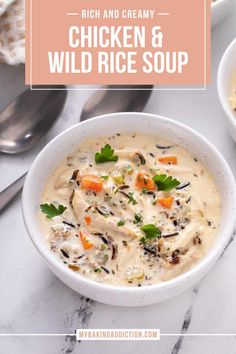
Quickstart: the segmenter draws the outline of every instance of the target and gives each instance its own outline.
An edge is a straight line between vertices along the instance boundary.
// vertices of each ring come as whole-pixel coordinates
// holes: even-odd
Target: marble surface
[[[73,333],[76,328],[160,328],[163,334],[183,334],[206,333],[225,334],[236,333],[236,308],[235,304],[236,286],[235,260],[236,256],[236,241],[232,238],[230,245],[216,265],[202,281],[193,289],[167,302],[143,308],[119,308],[103,305],[83,298],[62,284],[47,268],[29,240],[22,219],[20,196],[0,217],[0,334],[11,333],[56,333],[62,335],[49,337],[14,337],[0,336],[0,352],[12,354],[41,354],[74,353],[87,354],[94,353],[98,354],[119,353],[170,353],[174,354],[223,353],[236,353],[236,336],[229,337],[163,336],[159,342],[78,342],[64,333]],[[223,24],[216,28],[212,35],[212,83],[205,92],[155,91],[146,109],[147,112],[162,114],[178,120],[189,125],[207,137],[223,154],[236,175],[236,147],[226,129],[223,113],[218,100],[216,88],[216,75],[219,62],[225,48],[236,35],[236,3],[234,11]],[[0,190],[5,187],[28,169],[34,157],[44,144],[59,132],[77,122],[84,102],[92,92],[86,91],[72,91],[63,113],[60,119],[41,144],[35,150],[21,156],[10,156],[0,155]],[[24,67],[11,68],[1,65],[0,70],[0,110],[18,92],[23,89]]]

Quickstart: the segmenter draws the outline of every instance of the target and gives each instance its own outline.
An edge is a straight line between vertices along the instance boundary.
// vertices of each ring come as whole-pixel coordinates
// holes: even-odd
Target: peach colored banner
[[[26,84],[147,84],[170,85],[200,85],[205,87],[210,78],[210,12],[211,0],[146,0],[142,2],[131,0],[26,0],[26,22],[27,26],[26,35]]]

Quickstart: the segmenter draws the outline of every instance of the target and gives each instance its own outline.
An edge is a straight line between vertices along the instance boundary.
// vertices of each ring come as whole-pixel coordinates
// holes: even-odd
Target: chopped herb
[[[94,270],[95,273],[100,273],[101,271],[101,269],[99,268],[97,268],[95,269]]]
[[[141,230],[145,233],[145,237],[142,237],[140,240],[141,243],[146,244],[147,241],[150,241],[154,239],[159,238],[161,237],[161,233],[160,229],[155,226],[156,225],[150,224],[148,224],[143,226],[142,225]]]
[[[120,220],[117,224],[118,227],[125,225],[125,221],[124,220]]]
[[[124,185],[120,186],[120,187],[116,189],[115,194],[123,190],[130,188],[129,185]]]
[[[129,200],[128,204],[129,202],[129,204],[132,203],[132,205],[136,205],[137,204],[137,200],[133,197],[134,193],[135,192],[131,192],[128,194]]]
[[[95,155],[95,162],[98,163],[102,163],[115,161],[115,163],[118,159],[118,156],[114,155],[114,151],[109,144],[106,144],[102,149],[101,147],[101,152],[97,152]]]
[[[58,208],[54,205],[52,203],[50,204],[45,203],[40,205],[41,211],[45,214],[46,214],[49,219],[52,219],[53,217],[61,215],[61,214],[68,208],[62,205],[59,205]]]
[[[141,243],[146,244],[146,238],[145,237],[141,237],[140,240]]]
[[[112,199],[112,197],[108,195],[105,195],[104,198],[104,202],[110,202]]]
[[[134,216],[133,224],[134,223],[135,224],[142,223],[143,219],[142,215],[140,213],[136,213]]]
[[[105,176],[101,176],[102,179],[107,180],[109,179],[109,176],[107,175],[103,175]]]
[[[127,198],[129,199],[128,203],[132,203],[132,205],[136,205],[137,204],[137,200],[133,197],[134,192],[129,192],[129,194],[128,194],[122,190],[118,189],[117,192],[119,192]],[[122,201],[119,202],[122,203]]]
[[[160,174],[162,175],[157,175],[153,177],[153,181],[154,181],[159,191],[164,191],[168,192],[175,188],[179,185],[180,185],[180,182],[176,179],[171,176],[168,176],[164,174]]]

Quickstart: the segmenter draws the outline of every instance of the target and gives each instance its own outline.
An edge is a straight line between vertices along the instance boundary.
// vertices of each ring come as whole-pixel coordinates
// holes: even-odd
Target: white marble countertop
[[[73,333],[76,328],[160,328],[162,333],[174,334],[183,333],[236,333],[236,308],[235,304],[236,294],[236,240],[232,242],[216,265],[194,290],[190,290],[182,295],[167,302],[143,308],[118,308],[95,303],[82,298],[59,281],[47,268],[29,240],[23,223],[21,211],[21,201],[20,196],[0,217],[0,304],[0,333]],[[212,83],[205,92],[155,91],[146,109],[147,112],[158,113],[178,120],[189,125],[207,137],[223,154],[236,175],[236,146],[227,132],[222,111],[217,97],[216,76],[218,65],[223,52],[229,43],[236,35],[236,3],[234,11],[228,19],[213,32],[212,45]],[[0,352],[12,354],[41,354],[72,353],[89,354],[93,352],[97,354],[120,353],[161,353],[184,354],[213,353],[236,353],[236,337],[193,337],[165,336],[158,342],[77,342],[73,339],[65,336],[55,337],[0,337]],[[0,155],[0,191],[28,169],[34,157],[44,144],[59,132],[77,122],[84,102],[91,92],[87,91],[72,91],[62,116],[41,145],[29,153],[19,156]],[[12,68],[1,65],[0,70],[0,110],[18,91],[23,89],[24,67]]]

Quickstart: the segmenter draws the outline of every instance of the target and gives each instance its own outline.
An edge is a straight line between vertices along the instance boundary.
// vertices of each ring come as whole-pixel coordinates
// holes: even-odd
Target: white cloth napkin
[[[0,0],[0,62],[6,63],[10,65],[16,65],[25,62],[25,21],[24,6],[25,8],[24,0]]]

